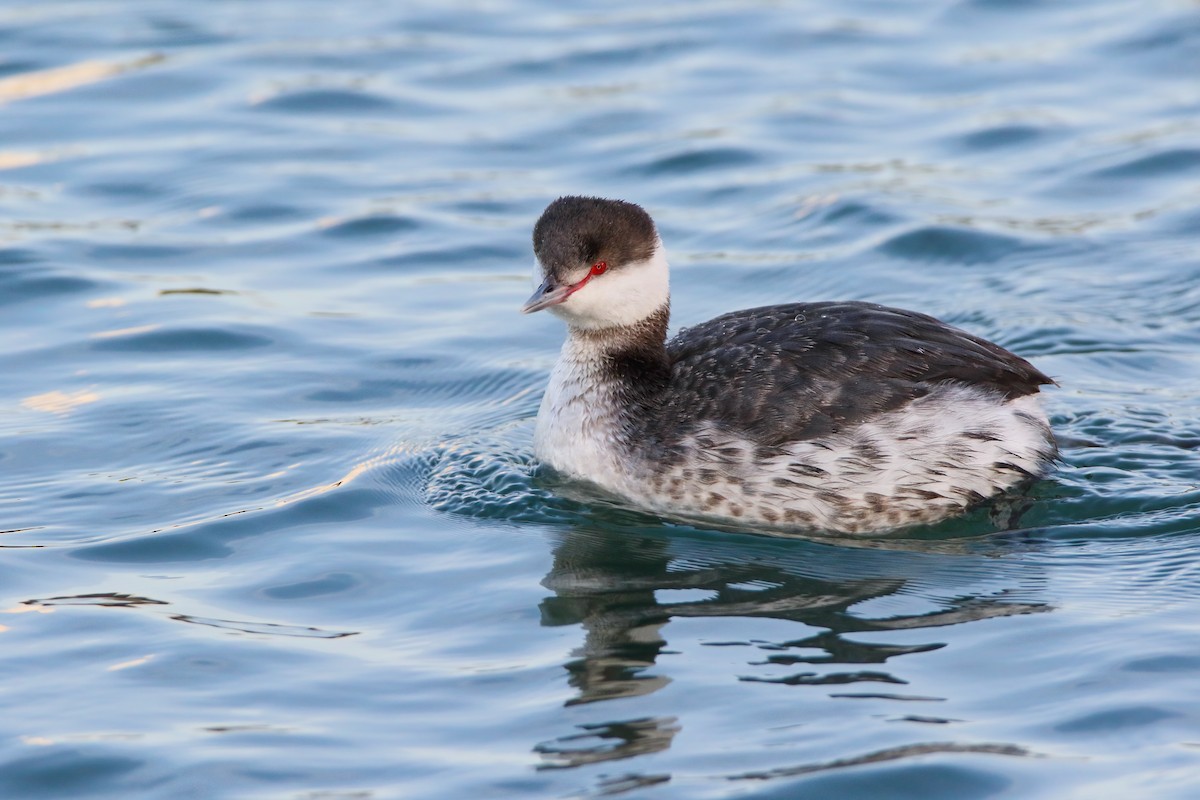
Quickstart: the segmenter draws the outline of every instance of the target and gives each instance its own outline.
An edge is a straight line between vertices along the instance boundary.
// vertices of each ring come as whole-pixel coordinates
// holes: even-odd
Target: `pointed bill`
[[[571,295],[574,287],[567,285],[560,285],[551,277],[547,277],[543,282],[534,292],[521,309],[522,313],[532,313],[563,302]]]

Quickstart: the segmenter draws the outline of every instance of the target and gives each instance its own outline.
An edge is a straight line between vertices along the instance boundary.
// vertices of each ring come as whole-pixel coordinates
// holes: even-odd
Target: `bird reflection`
[[[848,635],[953,625],[977,620],[1050,610],[1048,605],[1019,599],[1040,587],[1039,575],[1005,573],[1006,563],[980,551],[980,544],[906,542],[907,549],[865,549],[815,543],[738,537],[736,542],[708,535],[684,536],[658,528],[628,530],[578,527],[563,532],[554,549],[554,563],[542,584],[555,593],[540,604],[543,626],[579,625],[586,635],[564,666],[574,694],[565,704],[572,706],[650,695],[670,683],[670,677],[654,669],[658,656],[668,650],[664,629],[671,618],[763,617],[804,623],[807,635],[783,642],[745,641],[704,643],[711,646],[752,646],[767,655],[751,665],[881,665],[893,658],[941,649],[943,641],[904,645],[866,642]],[[586,725],[534,748],[543,758],[542,769],[568,768],[666,750],[680,729],[676,716],[642,717]],[[931,699],[890,692],[905,681],[879,668],[827,673],[804,671],[780,679],[738,675],[738,679],[795,685],[866,684],[889,692],[845,693],[838,696]],[[861,604],[902,595],[921,596],[920,585],[936,584],[936,607],[916,613],[872,617],[861,612]]]

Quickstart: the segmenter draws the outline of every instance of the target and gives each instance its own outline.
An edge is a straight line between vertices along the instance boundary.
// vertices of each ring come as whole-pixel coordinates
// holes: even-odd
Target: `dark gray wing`
[[[1040,385],[1054,382],[1025,360],[996,345],[923,314],[861,302],[822,302],[779,305],[733,312],[680,332],[667,345],[671,373],[661,407],[664,418],[683,425],[709,420],[740,431],[763,446],[820,436],[908,403],[947,381],[985,388],[1010,399],[1037,392]]]

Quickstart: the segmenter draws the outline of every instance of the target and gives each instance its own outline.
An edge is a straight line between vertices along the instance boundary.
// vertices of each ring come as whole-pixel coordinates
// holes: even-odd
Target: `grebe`
[[[657,513],[769,527],[863,533],[943,520],[1045,474],[1058,452],[1038,392],[1053,381],[1025,360],[996,345],[923,314],[862,302],[791,303],[731,312],[682,331],[668,341],[669,293],[668,264],[652,218],[638,205],[618,200],[568,196],[550,203],[534,227],[533,244],[542,282],[522,310],[527,313],[548,309],[567,322],[568,334],[540,407],[534,439],[535,456],[561,474],[589,482]]]

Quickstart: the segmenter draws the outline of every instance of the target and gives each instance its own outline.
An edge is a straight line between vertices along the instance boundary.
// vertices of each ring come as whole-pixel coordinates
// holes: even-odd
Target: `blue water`
[[[1200,797],[1200,565],[1200,6],[1186,0],[825,0],[821,2],[357,2],[112,0],[0,4],[0,798],[921,798]],[[1047,397],[1065,461],[1011,531],[986,514],[881,539],[779,538],[692,528],[570,493],[535,469],[531,424],[563,331],[554,318],[517,314],[531,283],[530,227],[545,204],[564,192],[640,201],[656,216],[672,259],[676,325],[751,305],[803,299],[863,299],[927,311],[1015,349],[1061,382]]]

